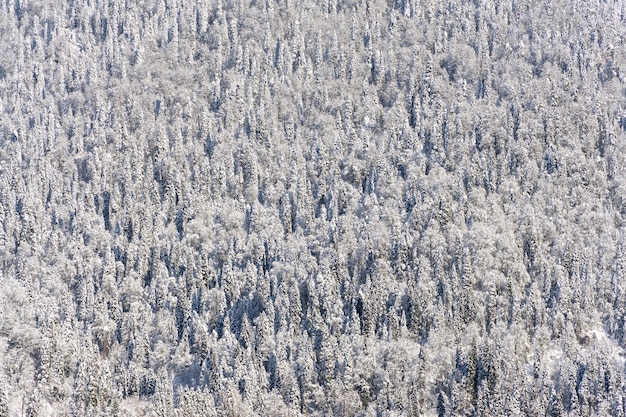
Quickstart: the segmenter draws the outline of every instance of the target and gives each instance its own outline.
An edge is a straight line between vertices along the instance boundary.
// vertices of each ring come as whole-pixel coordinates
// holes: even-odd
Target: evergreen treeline
[[[625,415],[626,219],[626,7],[625,1],[435,0],[251,0],[88,0],[0,0],[0,416],[259,415],[409,416],[428,415]]]

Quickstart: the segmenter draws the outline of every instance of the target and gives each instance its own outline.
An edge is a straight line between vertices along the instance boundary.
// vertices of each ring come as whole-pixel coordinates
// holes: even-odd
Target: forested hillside
[[[0,0],[0,416],[347,416],[626,415],[626,2],[622,0],[302,0]]]

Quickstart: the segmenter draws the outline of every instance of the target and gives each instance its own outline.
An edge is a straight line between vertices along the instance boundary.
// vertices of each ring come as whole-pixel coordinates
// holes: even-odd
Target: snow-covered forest
[[[626,0],[140,0],[0,0],[0,416],[347,416],[626,415]]]

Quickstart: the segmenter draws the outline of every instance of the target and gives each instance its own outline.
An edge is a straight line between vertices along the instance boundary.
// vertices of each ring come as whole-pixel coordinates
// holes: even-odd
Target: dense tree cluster
[[[92,1],[0,0],[0,416],[257,415],[383,416],[406,415],[626,415],[626,213],[626,5],[625,1],[435,0],[196,0]]]

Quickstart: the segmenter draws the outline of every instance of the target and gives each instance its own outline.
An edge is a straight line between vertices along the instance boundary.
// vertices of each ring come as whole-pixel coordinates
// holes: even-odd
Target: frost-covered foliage
[[[626,3],[622,0],[599,1],[463,0],[248,0],[90,0],[0,0],[0,416],[265,415],[281,416],[625,415],[626,221]]]

